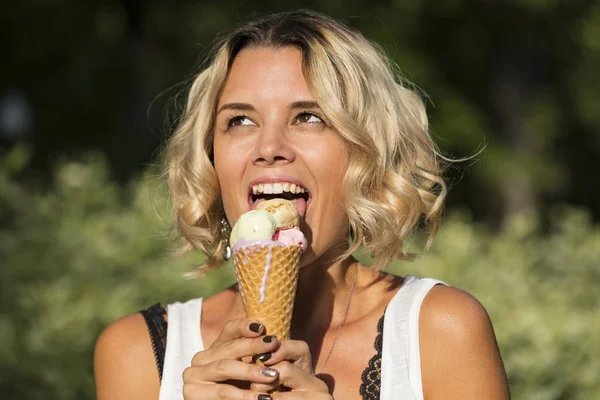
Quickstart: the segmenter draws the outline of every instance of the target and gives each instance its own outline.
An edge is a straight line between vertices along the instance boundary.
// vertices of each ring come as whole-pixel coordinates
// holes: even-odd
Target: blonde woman
[[[255,399],[314,399],[499,400],[509,398],[506,377],[487,311],[470,295],[434,279],[393,276],[380,271],[391,260],[407,258],[402,241],[421,219],[428,223],[432,238],[438,228],[446,191],[423,104],[414,92],[402,85],[384,54],[357,31],[319,13],[302,11],[265,16],[245,24],[224,39],[208,67],[195,78],[181,123],[168,144],[168,179],[177,217],[177,227],[190,248],[209,253],[208,268],[218,268],[227,256],[227,227],[263,197],[293,198],[302,215],[310,247],[303,254],[292,328],[292,340],[281,341],[266,335],[260,321],[243,318],[241,299],[235,286],[208,298],[173,304],[164,309],[156,306],[115,322],[104,331],[96,346],[95,367],[98,400],[141,399]],[[372,268],[360,264],[351,254],[362,246],[376,259]],[[249,356],[259,356],[266,368],[247,362]],[[269,395],[271,389],[282,384],[290,390]]]

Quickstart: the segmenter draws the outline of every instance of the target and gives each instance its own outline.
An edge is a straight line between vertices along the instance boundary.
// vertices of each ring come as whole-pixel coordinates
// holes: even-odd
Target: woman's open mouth
[[[285,199],[293,202],[296,206],[302,218],[305,217],[306,211],[311,199],[310,193],[303,187],[294,183],[286,182],[276,182],[272,183],[262,183],[254,185],[250,188],[249,195],[249,203],[250,209],[255,209],[257,204],[262,201],[277,198]]]

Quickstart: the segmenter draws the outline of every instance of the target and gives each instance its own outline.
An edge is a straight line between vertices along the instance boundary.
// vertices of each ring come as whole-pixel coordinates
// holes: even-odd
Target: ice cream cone
[[[267,244],[265,245],[254,245],[237,249],[234,255],[234,264],[236,269],[237,277],[247,317],[257,318],[266,327],[266,335],[274,335],[280,340],[289,339],[292,316],[297,284],[299,267],[302,250],[301,246],[283,246],[275,244]]]

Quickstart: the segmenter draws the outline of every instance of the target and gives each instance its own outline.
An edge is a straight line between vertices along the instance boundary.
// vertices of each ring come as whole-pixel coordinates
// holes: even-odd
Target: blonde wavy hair
[[[242,50],[250,48],[295,46],[301,50],[304,74],[315,97],[330,124],[347,143],[349,166],[343,180],[342,197],[349,221],[350,233],[349,248],[342,257],[346,257],[363,246],[374,259],[374,268],[382,268],[393,260],[412,258],[404,250],[403,241],[421,221],[429,228],[429,244],[439,228],[444,200],[447,190],[442,176],[441,156],[430,136],[425,107],[419,95],[404,82],[394,65],[379,47],[351,28],[327,16],[309,11],[295,11],[264,16],[245,24],[226,36],[218,45],[212,61],[194,80],[190,88],[186,106],[179,123],[167,146],[166,172],[176,215],[176,227],[186,241],[185,250],[198,249],[210,256],[205,269],[216,268],[225,262],[222,255],[227,238],[223,238],[220,221],[224,215],[217,176],[212,161],[213,132],[218,98],[234,59]]]

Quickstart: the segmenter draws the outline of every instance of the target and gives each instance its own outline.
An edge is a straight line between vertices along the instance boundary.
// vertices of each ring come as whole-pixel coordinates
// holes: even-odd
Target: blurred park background
[[[3,399],[93,399],[92,350],[99,331],[114,319],[153,304],[209,295],[233,282],[229,267],[201,279],[185,280],[181,275],[202,258],[201,254],[175,259],[168,200],[159,169],[161,149],[177,116],[178,99],[218,34],[257,14],[307,7],[342,19],[382,45],[408,78],[426,93],[434,138],[446,156],[465,157],[485,148],[475,160],[453,166],[447,173],[451,186],[445,224],[430,251],[423,253],[421,237],[416,234],[409,247],[421,253],[417,261],[389,266],[394,273],[436,277],[474,293],[487,308],[494,323],[515,400],[600,400],[600,267],[600,0],[361,0],[281,1],[37,0],[4,0],[0,9],[0,394]]]

